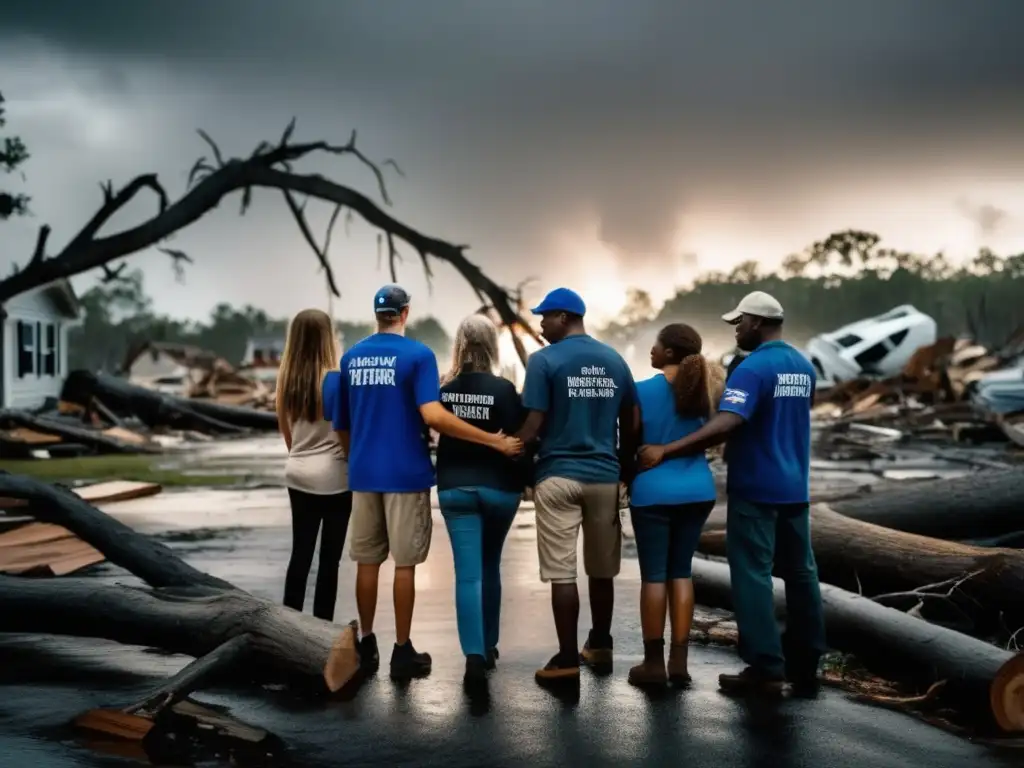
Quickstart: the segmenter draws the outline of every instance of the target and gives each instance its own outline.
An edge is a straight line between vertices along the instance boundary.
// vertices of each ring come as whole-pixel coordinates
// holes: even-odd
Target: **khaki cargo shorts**
[[[549,477],[536,486],[534,493],[540,574],[542,582],[561,583],[574,583],[577,578],[577,544],[581,526],[583,533],[583,552],[584,568],[587,575],[596,578],[613,578],[619,574],[621,561],[621,522],[619,510],[619,483],[585,484],[565,478]]]
[[[400,493],[354,492],[348,536],[351,559],[360,564],[374,565],[384,563],[390,551],[396,567],[416,566],[425,561],[429,551],[432,533],[432,516],[429,491]]]

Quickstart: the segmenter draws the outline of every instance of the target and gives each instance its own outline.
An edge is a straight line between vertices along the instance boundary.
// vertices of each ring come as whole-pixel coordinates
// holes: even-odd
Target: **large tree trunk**
[[[1005,732],[1024,731],[1024,654],[1016,654],[951,630],[936,626],[860,596],[829,585],[821,585],[829,646],[853,654],[875,672],[893,679],[912,679],[923,687],[945,679],[944,696],[963,713],[984,712]],[[732,609],[731,586],[728,565],[699,558],[693,561],[693,578],[696,597],[701,604]],[[784,616],[785,600],[783,583],[774,579],[774,597],[778,613]]]
[[[868,596],[909,592],[929,585],[956,586],[945,594],[926,597],[916,594],[890,598],[891,604],[905,604],[908,609],[923,601],[922,615],[942,623],[947,623],[980,633],[993,631],[1000,616],[1012,629],[1024,623],[1024,552],[1012,549],[985,548],[905,533],[845,517],[824,504],[812,505],[812,545],[822,581]],[[699,547],[705,554],[724,555],[726,551],[726,532],[711,530],[702,534]]]
[[[23,411],[1,410],[0,415],[0,428],[7,429],[14,427],[26,428],[35,432],[57,436],[70,443],[76,443],[103,452],[126,453],[155,453],[161,450],[160,446],[149,443],[139,443],[126,441],[97,429],[71,423],[68,420],[42,416],[36,416]],[[48,444],[41,444],[35,447],[45,448]]]
[[[61,394],[61,400],[87,407],[97,400],[118,417],[136,417],[152,428],[169,428],[219,434],[239,434],[250,428],[277,429],[276,415],[251,409],[205,403],[197,405],[203,401],[171,396],[133,384],[121,378],[77,369],[68,375]],[[218,409],[215,416],[210,411],[211,407]]]
[[[956,478],[915,483],[832,503],[833,509],[847,517],[901,531],[948,540],[991,538],[1024,530],[1024,467],[1004,470],[984,471]]]
[[[354,676],[357,668],[354,623],[344,628],[303,614],[254,596],[185,563],[165,545],[140,534],[65,489],[22,476],[0,473],[0,497],[26,499],[30,513],[40,521],[61,525],[105,555],[107,559],[144,580],[151,588],[98,585],[94,580],[0,578],[0,631],[73,635],[104,638],[127,644],[149,646],[194,656],[209,654],[234,638],[247,634],[246,645],[257,662],[251,668],[269,667],[320,681],[320,686],[335,692]]]
[[[272,411],[266,411],[248,407],[225,404],[202,398],[198,398],[185,401],[195,411],[211,418],[247,429],[269,431],[276,431],[279,427],[276,413]]]
[[[866,487],[824,495],[812,495],[812,502],[828,502],[833,509],[847,517],[901,531],[947,540],[987,540],[1024,531],[1024,468],[1002,470],[988,470],[950,479],[885,483],[879,488]],[[723,502],[717,506],[707,523],[705,530],[725,529],[727,505]]]

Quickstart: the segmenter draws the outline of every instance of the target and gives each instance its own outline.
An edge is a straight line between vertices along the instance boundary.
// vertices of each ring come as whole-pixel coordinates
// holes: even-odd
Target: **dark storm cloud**
[[[989,155],[1020,130],[1024,67],[1017,36],[1024,23],[1024,3],[1009,0],[829,0],[716,0],[707,3],[682,0],[376,0],[134,2],[52,0],[16,4],[4,12],[0,46],[35,40],[97,65],[104,91],[136,99],[129,71],[134,62],[201,85],[220,106],[192,115],[168,92],[163,108],[184,126],[212,125],[240,152],[296,111],[305,130],[343,138],[352,126],[365,129],[376,154],[393,152],[410,171],[410,181],[396,186],[396,197],[435,232],[473,241],[478,260],[540,249],[548,230],[575,216],[596,215],[599,236],[632,259],[687,249],[675,242],[680,213],[710,197],[768,213],[785,198],[778,190],[793,180],[835,185],[861,165],[931,156]],[[537,255],[525,267],[532,270],[546,260]]]

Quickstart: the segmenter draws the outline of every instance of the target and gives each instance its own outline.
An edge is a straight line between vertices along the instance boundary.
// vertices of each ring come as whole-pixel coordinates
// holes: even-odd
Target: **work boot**
[[[483,655],[473,654],[466,657],[464,677],[464,686],[467,691],[476,692],[486,688],[487,684],[487,660]]]
[[[674,685],[682,687],[688,686],[691,683],[692,679],[688,671],[688,643],[682,643],[680,644],[672,643],[670,647],[667,671],[669,681]]]
[[[602,667],[611,666],[613,658],[613,642],[610,634],[600,637],[592,628],[580,654],[580,662],[591,667]]]
[[[563,653],[558,653],[550,659],[546,665],[535,672],[535,680],[540,684],[579,681],[580,674],[579,659],[578,655],[573,654],[574,658],[567,658]]]
[[[390,665],[390,675],[393,680],[407,680],[420,677],[425,677],[431,673],[432,661],[430,654],[416,651],[410,639],[403,645],[394,644]]]
[[[358,648],[360,668],[365,674],[372,675],[379,669],[379,651],[375,634],[371,633],[360,638]]]
[[[495,669],[497,660],[498,660],[500,656],[497,646],[492,648],[488,649],[486,656],[486,667],[489,671]]]
[[[636,687],[657,687],[664,686],[668,679],[665,666],[664,649],[664,639],[644,640],[644,662],[629,669],[628,682]]]
[[[782,676],[770,674],[749,666],[737,674],[720,674],[719,679],[720,689],[726,692],[742,694],[748,693],[772,696],[778,696],[782,694],[785,681]]]

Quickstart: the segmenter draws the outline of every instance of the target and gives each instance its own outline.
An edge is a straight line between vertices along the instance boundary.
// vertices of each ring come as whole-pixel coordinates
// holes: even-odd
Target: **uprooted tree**
[[[391,205],[382,168],[388,165],[401,173],[395,161],[375,164],[356,145],[355,131],[346,144],[332,144],[325,141],[293,142],[294,118],[276,144],[261,142],[247,158],[225,158],[217,144],[203,130],[198,133],[209,146],[212,158],[200,157],[189,172],[187,193],[173,201],[155,174],[140,174],[118,190],[110,181],[102,185],[103,205],[57,254],[49,252],[50,226],[40,227],[33,252],[24,265],[0,283],[0,304],[32,288],[101,268],[106,280],[118,280],[126,265],[115,261],[155,246],[169,257],[177,272],[193,260],[186,252],[161,244],[212,211],[231,193],[241,192],[241,213],[249,208],[254,188],[280,191],[302,235],[319,261],[331,294],[341,296],[329,258],[331,236],[341,211],[357,215],[378,229],[386,247],[392,280],[396,280],[400,260],[399,241],[414,249],[429,279],[433,276],[431,258],[453,265],[482,301],[494,307],[505,325],[530,328],[519,312],[512,293],[495,282],[464,255],[468,247],[429,236],[395,218],[363,193],[319,174],[301,173],[293,169],[296,162],[319,155],[348,156],[358,160],[373,173],[384,205]],[[145,189],[157,198],[157,214],[136,226],[109,234],[100,234],[112,217]],[[304,209],[307,199],[317,199],[335,206],[322,244],[312,232]],[[517,352],[525,361],[525,351],[516,339]]]

